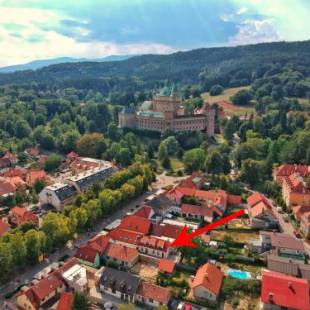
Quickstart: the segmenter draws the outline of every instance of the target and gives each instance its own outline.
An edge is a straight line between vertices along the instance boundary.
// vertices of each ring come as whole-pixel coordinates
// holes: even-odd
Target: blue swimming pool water
[[[228,271],[228,275],[234,278],[236,278],[242,280],[246,280],[251,278],[251,276],[249,272],[238,270],[233,269],[229,269]]]

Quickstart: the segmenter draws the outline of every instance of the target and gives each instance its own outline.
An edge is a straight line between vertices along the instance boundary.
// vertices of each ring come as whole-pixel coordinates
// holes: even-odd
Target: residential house
[[[17,305],[20,309],[29,310],[36,310],[40,309],[49,301],[53,298],[59,295],[65,291],[65,283],[56,276],[52,274],[45,278],[44,278],[20,293],[20,294],[17,298]]]
[[[49,182],[49,178],[44,170],[38,169],[29,169],[26,174],[26,181],[29,186],[32,186],[37,180],[41,180],[47,183]]]
[[[149,220],[153,219],[152,218],[155,214],[155,213],[152,207],[146,206],[142,206],[144,207],[139,208],[133,215],[148,219]]]
[[[25,208],[19,207],[15,207],[10,210],[10,222],[15,225],[18,226],[19,226],[27,222],[31,222],[38,226],[39,224],[39,217],[33,213],[29,211]]]
[[[169,259],[166,259],[162,258],[164,259],[160,259],[158,265],[158,269],[161,273],[165,274],[169,274],[170,275],[174,273],[176,265],[176,262]]]
[[[76,264],[70,268],[63,273],[62,276],[63,279],[72,290],[77,293],[83,293],[87,292],[88,286],[87,272],[85,267],[79,264]]]
[[[296,277],[307,279],[309,283],[310,281],[310,265],[303,262],[299,260],[295,260],[290,258],[282,257],[271,254],[270,254],[268,255],[267,256],[267,268],[272,271],[279,272],[288,275]]]
[[[90,245],[88,244],[81,246],[78,249],[76,255],[75,253],[75,257],[79,259],[83,264],[88,265],[94,268],[98,268],[100,265],[100,255],[98,251]]]
[[[182,216],[189,219],[193,219],[203,221],[210,223],[213,221],[213,217],[214,213],[213,209],[206,206],[202,205],[182,204],[181,207],[181,212]]]
[[[274,215],[271,203],[263,194],[256,192],[249,196],[247,200],[248,212],[250,217],[251,227],[259,229],[274,229],[278,227],[278,221]]]
[[[289,309],[308,310],[310,309],[309,294],[309,285],[307,280],[294,277],[282,274],[274,271],[264,270],[262,274],[261,300],[263,304],[263,310]]]
[[[140,278],[131,274],[131,273],[121,271],[106,267],[102,273],[99,281],[99,285],[100,291],[104,292],[131,303],[134,303],[136,299],[136,294],[139,287],[140,282]]]
[[[64,206],[72,202],[77,192],[75,187],[72,185],[61,183],[55,183],[55,184],[47,186],[39,193],[39,201],[41,205],[50,205],[57,209],[58,211],[62,211]]]
[[[283,180],[284,178],[296,173],[303,177],[305,177],[309,175],[310,173],[310,166],[305,165],[289,164],[284,164],[274,169],[273,176],[275,182],[282,186]]]
[[[72,309],[74,297],[72,293],[73,292],[65,292],[61,294],[59,301],[57,305],[56,310],[68,310]]]
[[[151,230],[151,235],[158,236],[156,237],[160,237],[163,239],[167,239],[171,241],[172,241],[177,238],[177,237],[183,228],[180,226],[170,224],[166,223],[167,224],[162,223],[160,224],[158,224],[152,225]]]
[[[205,185],[206,179],[202,172],[193,172],[192,175],[181,181],[179,184],[180,187],[184,187],[198,189],[203,189],[201,188]]]
[[[20,167],[15,167],[13,168],[9,168],[5,169],[1,172],[1,176],[6,177],[12,178],[13,177],[21,177],[19,178],[24,179],[27,172],[27,169]]]
[[[0,217],[0,237],[1,237],[10,230],[10,227],[8,223],[2,219]]]
[[[106,250],[104,255],[108,261],[111,261],[123,267],[130,268],[134,266],[137,262],[139,258],[139,253],[136,249],[123,245],[116,243],[110,243]]]
[[[172,251],[172,249],[169,242],[165,240],[152,236],[144,236],[140,238],[139,237],[137,244],[138,251],[142,254],[148,255],[160,258],[167,258]]]
[[[5,180],[0,180],[0,197],[6,198],[7,197],[11,196],[15,194],[17,188],[15,184],[11,182],[9,182]]]
[[[137,232],[143,234],[148,234],[150,230],[151,226],[151,222],[148,219],[134,215],[129,215],[124,218],[119,226],[120,229],[131,230],[129,231]]]
[[[5,301],[1,307],[0,310],[18,310],[18,308],[12,303],[8,301]]]
[[[213,264],[207,263],[199,267],[194,278],[191,283],[191,286],[193,295],[197,300],[208,301],[212,303],[216,303],[220,292],[224,276],[224,273]]]
[[[310,212],[310,205],[300,205],[292,207],[292,211],[294,215],[296,220],[299,221],[300,221],[301,217],[304,213]]]
[[[110,163],[106,161],[98,159],[82,157],[79,157],[76,153],[72,152],[67,155],[67,160],[66,160],[69,165],[70,169],[73,173],[73,174],[77,174],[85,171],[94,169],[105,166],[106,164],[110,165]]]
[[[131,247],[136,248],[139,238],[141,238],[144,234],[138,232],[130,231],[132,230],[120,229],[119,227],[109,232],[108,236],[111,238],[111,239],[120,244]]]
[[[154,284],[148,283],[143,281],[140,284],[136,294],[136,299],[146,305],[152,307],[156,308],[163,305],[168,305],[169,302],[171,297],[171,290],[168,288],[164,288]]]
[[[300,221],[300,230],[307,239],[310,235],[310,212],[306,212],[301,216]]]
[[[30,148],[26,148],[24,152],[26,155],[34,159],[35,159],[39,156],[40,152],[38,148],[34,147],[28,147]]]
[[[295,173],[283,178],[282,185],[282,195],[283,199],[288,207],[289,207],[300,205],[310,205],[310,189],[307,185],[303,177],[299,174]]]

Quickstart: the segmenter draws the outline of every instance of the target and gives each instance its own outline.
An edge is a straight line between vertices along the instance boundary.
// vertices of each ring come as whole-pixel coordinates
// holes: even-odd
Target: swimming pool
[[[251,276],[249,272],[233,269],[229,269],[228,271],[228,275],[234,278],[242,280],[247,280],[251,278]]]

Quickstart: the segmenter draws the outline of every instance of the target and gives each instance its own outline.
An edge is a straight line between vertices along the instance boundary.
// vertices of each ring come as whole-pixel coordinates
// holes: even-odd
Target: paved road
[[[146,197],[152,194],[157,190],[168,185],[171,185],[183,178],[177,177],[170,177],[161,175],[157,177],[157,181],[152,184],[152,188],[150,191],[146,192],[139,197],[135,199],[122,208],[117,211],[108,217],[103,219],[94,227],[94,231],[91,233],[86,233],[79,235],[78,239],[75,243],[75,245],[80,245],[87,242],[87,240],[104,229],[108,225],[117,219],[123,218],[130,210],[134,208],[138,205],[142,204]],[[30,282],[36,274],[46,267],[55,262],[58,262],[59,259],[65,255],[73,256],[77,250],[74,247],[70,248],[64,247],[59,249],[54,253],[50,255],[47,259],[40,263],[30,267],[24,272],[15,276],[11,281],[4,286],[0,287],[0,306],[4,300],[4,295],[12,291],[19,285],[23,283]]]

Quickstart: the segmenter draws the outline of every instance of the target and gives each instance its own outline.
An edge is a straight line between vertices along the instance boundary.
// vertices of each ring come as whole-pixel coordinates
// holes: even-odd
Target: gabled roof
[[[8,224],[1,219],[0,220],[0,237],[2,236],[9,231],[10,227]]]
[[[249,209],[251,210],[249,210],[252,217],[256,217],[261,215],[265,213],[268,213],[272,215],[272,213],[268,206],[264,201],[262,201],[258,203],[253,207]]]
[[[181,211],[182,213],[194,215],[201,216],[213,217],[213,209],[206,206],[200,206],[188,204],[182,204],[181,207]]]
[[[195,288],[199,286],[203,286],[214,294],[217,295],[219,294],[224,276],[224,273],[213,264],[209,263],[206,264],[201,266],[200,266],[196,273],[195,277],[192,283],[192,288]]]
[[[135,260],[139,256],[139,252],[135,249],[133,248],[127,247],[123,245],[115,243],[111,243],[108,247],[105,253],[105,255],[111,258],[114,258],[121,261],[127,262],[131,262]]]
[[[148,219],[149,219],[151,215],[154,211],[151,207],[147,206],[143,206],[143,207],[137,210],[134,214],[136,216],[142,217]]]
[[[298,206],[292,207],[292,210],[295,215],[299,220],[300,218],[304,213],[309,212],[310,212],[310,205],[300,205]]]
[[[15,192],[16,190],[16,186],[14,184],[4,181],[0,181],[0,196],[4,196]]]
[[[31,221],[35,223],[37,223],[39,219],[38,216],[29,211],[25,208],[17,207],[15,207],[11,209],[11,213],[13,217],[17,220],[16,224],[19,225],[26,222]]]
[[[265,202],[264,203],[267,207],[271,207],[271,205],[269,201],[262,193],[256,192],[255,192],[247,198],[247,202],[248,206],[253,207],[257,204],[261,202]]]
[[[111,239],[126,243],[133,244],[137,244],[138,240],[143,234],[137,232],[131,231],[124,229],[120,229],[119,227],[109,232],[108,236],[111,238]]]
[[[304,177],[310,174],[310,166],[304,165],[289,164],[285,164],[280,166],[275,169],[275,175],[278,176],[288,176],[294,173],[298,173],[302,176]]]
[[[48,177],[45,171],[40,169],[29,169],[27,173],[27,179],[30,185],[31,184],[32,184],[38,180],[44,180],[48,179]]]
[[[99,255],[97,250],[96,250],[89,245],[85,245],[80,247],[79,247],[75,256],[80,259],[86,261],[93,263],[95,263],[95,262],[97,255]]]
[[[88,245],[97,251],[101,255],[107,248],[109,244],[110,237],[107,235],[99,235],[94,237],[88,241]]]
[[[271,304],[279,306],[293,309],[306,310],[310,310],[309,293],[309,285],[307,279],[299,279],[295,277],[285,275],[280,273],[267,270],[263,270],[262,278],[261,299],[266,304]]]
[[[271,241],[272,246],[282,248],[286,248],[294,250],[305,251],[303,240],[297,238],[291,235],[283,233],[270,233]]]
[[[160,287],[160,286],[145,282],[141,282],[138,289],[137,294],[148,300],[149,299],[151,299],[165,305],[167,305],[171,297],[171,292],[169,288]]]
[[[174,261],[167,259],[161,259],[159,262],[159,263],[158,267],[161,272],[168,273],[173,273],[175,268],[176,264]]]
[[[168,248],[170,244],[169,242],[159,238],[157,238],[153,236],[142,236],[138,241],[138,245],[146,247],[163,251],[167,251]]]
[[[128,230],[145,234],[149,233],[151,225],[151,223],[148,219],[138,216],[134,215],[130,215],[124,218],[119,226],[119,228]]]
[[[73,294],[70,292],[65,292],[63,293],[62,293],[59,301],[57,305],[57,306],[56,310],[68,310],[72,309],[73,301]]]
[[[155,236],[161,237],[165,237],[173,239],[176,239],[180,232],[181,232],[182,228],[181,226],[174,225],[166,223],[167,224],[153,224],[152,226],[152,230],[151,234]]]

